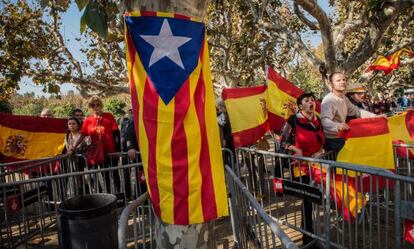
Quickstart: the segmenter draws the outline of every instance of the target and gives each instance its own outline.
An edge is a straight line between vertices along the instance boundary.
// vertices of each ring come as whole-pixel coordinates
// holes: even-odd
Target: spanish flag
[[[48,157],[55,156],[62,153],[64,148],[67,123],[66,119],[44,118],[32,116],[19,116],[0,113],[0,162],[4,163],[17,161],[38,159]]]
[[[296,99],[305,92],[293,84],[276,72],[272,67],[268,67],[267,72],[267,84],[268,88],[267,93],[267,102],[268,116],[270,128],[280,131],[282,128],[286,120],[293,114],[297,112],[298,108],[296,104]],[[320,103],[316,101],[316,112],[320,114]]]
[[[223,89],[222,95],[230,121],[232,131],[233,141],[236,148],[252,144],[257,142],[257,140],[263,136],[269,128],[266,105],[266,94],[267,86],[255,86],[257,87],[233,88],[229,88]]]
[[[375,70],[384,71],[385,75],[386,75],[390,73],[394,70],[400,67],[400,57],[402,54],[406,54],[410,56],[414,56],[414,54],[411,50],[403,48],[386,57],[381,55],[377,57],[377,59],[368,67],[366,71],[373,71]]]
[[[338,152],[337,161],[382,168],[389,170],[394,170],[395,168],[391,135],[386,118],[378,117],[374,118],[352,119],[348,124],[350,129],[342,134],[346,141],[344,147]],[[348,176],[355,176],[355,172],[348,172]]]
[[[414,111],[410,109],[410,111],[397,115],[388,118],[388,124],[393,142],[396,144],[401,144],[403,143],[408,144],[414,142]],[[404,148],[397,148],[397,156],[404,158],[414,158],[414,149]]]
[[[216,115],[213,88],[210,71],[205,25],[201,22],[181,15],[157,12],[135,12],[125,14],[125,36],[127,48],[127,61],[135,123],[147,184],[156,215],[165,223],[183,225],[206,222],[228,214],[227,197],[218,126]]]

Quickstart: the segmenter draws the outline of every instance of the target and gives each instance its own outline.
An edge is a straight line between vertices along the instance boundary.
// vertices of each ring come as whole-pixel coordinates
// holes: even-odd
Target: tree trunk
[[[205,223],[186,225],[181,225],[167,224],[163,222],[156,216],[155,220],[156,234],[156,243],[158,249],[186,249],[190,248],[199,249],[215,249],[214,221]]]

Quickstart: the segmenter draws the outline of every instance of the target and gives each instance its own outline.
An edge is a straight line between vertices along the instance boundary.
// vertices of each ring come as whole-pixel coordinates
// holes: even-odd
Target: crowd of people
[[[97,96],[92,96],[87,103],[92,113],[86,117],[85,112],[81,109],[74,109],[70,114],[67,120],[67,130],[65,138],[65,150],[61,153],[71,155],[76,162],[76,171],[82,171],[88,168],[99,166],[104,168],[112,165],[116,165],[115,158],[107,157],[107,153],[123,152],[127,152],[129,160],[137,162],[141,161],[138,151],[138,147],[132,115],[132,109],[129,109],[126,115],[117,122],[115,118],[111,113],[103,112],[103,102],[101,98]],[[52,111],[45,107],[39,115],[43,118],[54,118]],[[119,188],[120,180],[119,174],[115,171],[113,174],[113,178],[116,188]],[[108,172],[104,174],[107,191],[110,191],[110,175]],[[127,196],[130,196],[130,187],[126,186]],[[129,185],[130,181],[128,179],[124,184]],[[128,169],[123,174],[129,175]]]
[[[278,138],[279,146],[275,146],[276,152],[297,156],[314,157],[321,157],[326,151],[338,153],[345,144],[345,139],[340,136],[341,132],[350,129],[348,122],[353,119],[358,118],[385,117],[398,107],[408,107],[412,103],[408,94],[402,96],[396,100],[391,97],[386,97],[382,100],[376,96],[371,104],[366,90],[360,83],[355,83],[347,85],[346,76],[341,72],[336,72],[330,75],[329,80],[331,91],[323,99],[321,103],[321,111],[319,116],[315,114],[317,100],[313,93],[304,93],[297,98],[298,111],[288,118],[281,132],[275,131],[275,137]],[[227,116],[224,106],[219,106],[220,115],[218,117],[219,123],[222,129],[222,141],[223,145],[234,152],[234,148],[228,137],[231,129],[229,128],[230,122],[226,121]],[[312,220],[312,203],[308,200],[304,200],[302,205],[302,227],[309,232],[313,233]],[[263,169],[258,158],[257,163],[253,163],[247,167],[249,171],[249,175],[253,175],[250,180],[257,182],[255,175],[261,176]],[[309,174],[306,174],[297,176],[293,173],[291,165],[287,165],[282,162],[281,165],[291,171],[292,180],[307,184],[310,182]],[[283,178],[283,169],[276,165],[274,173],[276,177]],[[303,239],[303,243],[308,244],[314,239],[304,234]],[[294,167],[299,167],[302,172],[308,170],[308,165],[294,165]],[[261,190],[251,189],[256,193],[260,193]],[[249,169],[252,167],[257,169]]]

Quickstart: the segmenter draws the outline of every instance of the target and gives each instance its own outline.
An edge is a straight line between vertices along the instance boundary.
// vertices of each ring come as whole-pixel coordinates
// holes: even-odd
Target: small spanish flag
[[[297,112],[298,108],[296,103],[296,99],[305,92],[304,91],[290,82],[275,71],[272,67],[268,67],[267,74],[267,84],[268,88],[267,93],[267,102],[268,116],[270,128],[275,130],[280,131],[288,118],[293,114]],[[317,100],[316,105],[316,112],[320,114],[320,104]]]
[[[255,86],[257,87],[233,88],[227,88],[223,90],[222,95],[230,121],[232,131],[233,141],[236,148],[253,144],[264,135],[269,128],[266,105],[266,94],[267,86]]]
[[[386,75],[390,73],[394,70],[400,67],[400,57],[402,54],[406,54],[410,56],[414,56],[414,54],[411,50],[403,48],[397,51],[390,55],[386,56],[386,57],[381,55],[377,57],[377,59],[368,67],[366,71],[372,71],[376,70],[380,71],[384,71],[385,75]]]
[[[64,148],[67,123],[66,119],[44,118],[32,116],[19,116],[0,113],[0,162],[4,163],[17,161],[37,159],[54,156],[61,154]]]
[[[215,104],[205,26],[202,22],[179,14],[141,11],[125,14],[125,34],[127,53],[127,62],[136,130],[148,188],[155,213],[164,223],[184,225],[207,222],[228,214],[227,196]]]

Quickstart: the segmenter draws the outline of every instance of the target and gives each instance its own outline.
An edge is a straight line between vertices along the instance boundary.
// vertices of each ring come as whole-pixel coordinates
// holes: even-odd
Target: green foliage
[[[73,103],[68,102],[65,102],[61,103],[57,103],[52,106],[49,107],[54,115],[55,117],[66,118],[70,116],[71,112],[75,109],[76,109],[76,105]]]
[[[111,113],[117,118],[118,118],[122,117],[125,113],[124,109],[127,105],[125,101],[119,99],[114,97],[112,97],[105,100],[104,101],[104,110]]]
[[[105,11],[101,6],[101,5],[96,2],[92,2],[94,1],[88,3],[81,19],[81,32],[83,33],[85,30],[85,24],[100,36],[106,39],[108,36],[108,29]],[[80,6],[78,3],[78,7],[80,8]]]
[[[44,104],[39,101],[34,101],[34,102],[27,105],[22,106],[19,108],[15,108],[13,112],[13,114],[20,115],[36,116],[40,116],[40,114],[43,108],[45,107]]]
[[[10,103],[6,100],[2,100],[4,101],[0,101],[0,112],[7,113],[12,113],[13,108],[12,107]]]
[[[46,24],[42,19],[42,11],[38,8],[31,8],[26,1],[17,1],[17,4],[6,4],[0,11],[0,80],[2,91],[6,92],[10,89],[18,89],[18,83],[20,80],[31,67],[32,59],[41,58],[48,53],[48,49],[50,45],[51,35]]]

